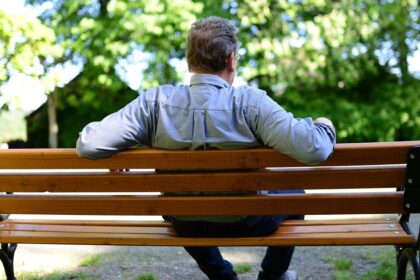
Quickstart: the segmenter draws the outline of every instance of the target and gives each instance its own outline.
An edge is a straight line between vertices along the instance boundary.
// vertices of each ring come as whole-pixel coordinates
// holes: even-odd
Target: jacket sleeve
[[[318,164],[327,159],[333,152],[336,142],[336,135],[334,129],[326,124],[318,123],[314,123],[311,118],[303,118],[305,119],[294,118],[292,114],[286,111],[269,97],[265,93],[261,99],[257,111],[255,129],[256,135],[263,144],[304,163],[313,165]]]
[[[109,157],[115,153],[139,144],[146,145],[150,145],[151,109],[146,99],[142,95],[118,111],[109,115],[102,120],[97,122],[93,122],[86,125],[80,133],[76,145],[76,151],[80,156],[91,159],[100,159]]]

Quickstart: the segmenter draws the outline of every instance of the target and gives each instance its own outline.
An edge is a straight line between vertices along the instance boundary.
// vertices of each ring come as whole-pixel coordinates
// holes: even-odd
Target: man
[[[194,22],[189,33],[186,53],[189,69],[193,74],[190,85],[173,86],[166,85],[150,89],[119,111],[108,116],[101,121],[88,124],[80,134],[77,144],[77,151],[81,156],[92,159],[106,158],[117,152],[139,144],[147,146],[168,149],[201,149],[214,148],[229,149],[260,146],[269,146],[302,162],[315,165],[328,158],[332,152],[335,144],[335,132],[331,121],[325,118],[319,118],[314,122],[310,118],[296,119],[266,95],[264,91],[246,86],[236,88],[232,86],[237,64],[237,52],[238,44],[234,28],[227,20],[215,17],[211,17]],[[275,231],[282,221],[291,217],[279,216],[251,216],[247,217],[171,217],[175,230],[182,236],[229,236],[266,235]],[[190,247],[186,249],[209,279],[225,280],[238,279],[229,262],[223,259],[217,247]],[[279,279],[297,279],[296,273],[288,270],[294,247],[274,247],[268,247],[258,279],[264,280]]]

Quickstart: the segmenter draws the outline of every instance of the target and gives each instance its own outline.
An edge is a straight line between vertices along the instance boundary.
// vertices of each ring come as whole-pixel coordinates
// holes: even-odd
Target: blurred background
[[[315,0],[220,0],[206,1],[184,0],[0,0],[0,143],[14,147],[74,147],[79,132],[88,122],[99,119],[123,106],[146,89],[163,84],[189,84],[189,75],[184,53],[187,31],[196,19],[213,15],[227,18],[235,24],[241,42],[239,52],[241,56],[236,85],[248,84],[263,89],[282,106],[297,117],[324,116],[332,119],[338,131],[338,142],[358,142],[420,139],[420,32],[419,3],[415,0],[349,0],[337,1]]]

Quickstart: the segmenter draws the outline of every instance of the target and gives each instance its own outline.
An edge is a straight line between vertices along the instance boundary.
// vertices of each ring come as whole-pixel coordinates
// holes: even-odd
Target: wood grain
[[[0,169],[26,169],[30,168],[43,169],[64,169],[79,168],[83,169],[133,168],[187,169],[196,168],[253,168],[295,166],[304,165],[289,157],[267,148],[256,148],[243,150],[204,150],[200,151],[178,150],[138,149],[119,153],[107,159],[93,161],[80,158],[73,149],[30,149],[0,150]],[[399,142],[358,143],[352,144],[337,144],[334,154],[330,159],[322,164],[326,166],[331,165],[387,164],[405,163],[408,149],[413,146],[420,145],[420,141],[404,141]]]
[[[404,187],[405,165],[393,165],[389,166],[337,167],[321,167],[285,168],[277,170],[269,170],[218,172],[186,172],[176,173],[132,172],[120,174],[92,173],[58,173],[42,174],[20,173],[0,174],[0,192],[7,192],[133,192],[161,192],[210,191],[235,191],[258,190],[299,189],[362,188],[391,188]]]
[[[215,238],[186,238],[176,236],[171,228],[165,223],[161,223],[165,226],[156,226],[156,222],[142,228],[122,226],[112,223],[102,226],[98,226],[97,221],[85,221],[78,225],[71,221],[67,224],[63,225],[61,220],[57,223],[50,221],[45,224],[32,224],[20,223],[18,219],[7,223],[4,227],[0,227],[0,242],[36,243],[55,244],[80,244],[103,245],[131,245],[154,246],[256,246],[276,245],[309,246],[334,245],[377,245],[410,244],[414,241],[414,237],[405,233],[398,223],[378,220],[372,220],[371,224],[363,222],[359,225],[350,220],[348,225],[344,222],[339,226],[324,226],[322,220],[311,225],[304,221],[291,221],[281,226],[278,231],[269,236],[259,237]]]
[[[314,194],[297,194],[275,195],[211,196],[98,196],[91,195],[87,196],[74,196],[12,195],[0,195],[0,213],[31,214],[57,214],[80,215],[190,215],[194,216],[207,215],[270,215],[281,214],[285,215],[306,214],[373,214],[402,213],[403,192],[385,193],[366,194],[362,193]]]

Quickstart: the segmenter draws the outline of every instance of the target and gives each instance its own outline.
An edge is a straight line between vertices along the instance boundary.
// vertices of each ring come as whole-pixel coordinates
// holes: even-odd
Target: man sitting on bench
[[[278,105],[261,90],[248,86],[232,87],[239,57],[237,53],[238,45],[234,26],[226,20],[214,16],[195,22],[189,32],[186,53],[189,70],[193,73],[190,84],[177,86],[165,85],[148,90],[122,109],[108,116],[101,121],[88,124],[80,134],[77,144],[77,151],[81,156],[92,159],[106,158],[119,151],[138,145],[167,149],[234,149],[261,146],[267,146],[307,164],[317,164],[327,159],[333,151],[336,139],[335,131],[331,121],[325,118],[319,118],[313,122],[311,118],[298,119]],[[170,217],[177,233],[183,236],[199,237],[203,236],[212,237],[258,236],[267,235],[275,231],[288,216],[210,217]],[[229,262],[223,259],[217,247],[187,247],[187,251],[196,261],[203,272],[212,280],[225,280],[238,279]],[[296,273],[288,270],[294,248],[270,246],[267,250],[258,279],[297,279]]]

